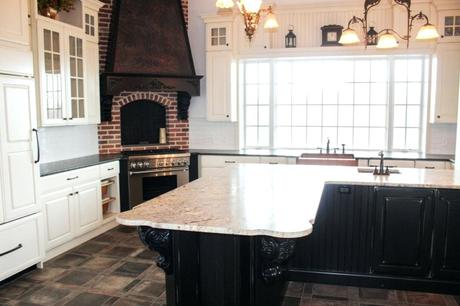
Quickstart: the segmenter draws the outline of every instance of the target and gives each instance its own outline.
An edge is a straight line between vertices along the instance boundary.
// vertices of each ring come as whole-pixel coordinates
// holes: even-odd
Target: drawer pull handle
[[[23,246],[24,245],[20,244],[18,246],[10,250],[3,253],[0,253],[0,257],[2,257],[18,250],[22,248]]]
[[[426,166],[425,169],[435,169],[435,166]]]
[[[225,163],[228,164],[234,164],[237,162],[235,161],[230,161],[226,160]]]
[[[269,162],[270,165],[276,165],[279,163],[277,162]]]
[[[115,169],[113,168],[108,168],[107,171],[113,171]]]
[[[67,181],[69,181],[74,180],[79,178],[79,176],[74,176],[76,177],[68,178],[67,177]]]

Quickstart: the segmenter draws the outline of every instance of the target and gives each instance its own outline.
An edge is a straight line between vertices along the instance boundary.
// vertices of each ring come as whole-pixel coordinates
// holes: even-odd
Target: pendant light
[[[387,29],[383,34],[379,36],[377,46],[376,44],[376,48],[381,49],[390,49],[398,47],[399,43],[397,39],[394,34],[391,33],[390,30]]]

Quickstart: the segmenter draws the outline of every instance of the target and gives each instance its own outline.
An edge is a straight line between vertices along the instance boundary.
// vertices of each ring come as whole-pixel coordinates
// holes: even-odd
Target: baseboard
[[[114,228],[119,225],[114,219],[113,221],[109,222],[94,230],[76,238],[68,242],[53,249],[46,251],[44,262],[48,261],[74,248],[100,235]]]
[[[288,280],[293,281],[313,283],[319,283],[335,285],[339,285],[361,287],[380,288],[400,290],[419,291],[458,295],[460,294],[460,282],[452,281],[447,281],[428,279],[406,278],[375,275],[369,275],[342,273],[325,272],[307,271],[291,269],[286,274]]]

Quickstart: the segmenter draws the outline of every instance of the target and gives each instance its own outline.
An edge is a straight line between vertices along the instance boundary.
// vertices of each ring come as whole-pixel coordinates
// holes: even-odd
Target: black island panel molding
[[[145,226],[137,228],[141,241],[152,250],[158,252],[156,259],[157,266],[164,270],[166,274],[166,293],[168,306],[211,305],[257,306],[281,306],[283,297],[287,288],[287,283],[285,275],[286,267],[295,250],[295,239],[282,239],[264,236],[252,237],[155,229]]]

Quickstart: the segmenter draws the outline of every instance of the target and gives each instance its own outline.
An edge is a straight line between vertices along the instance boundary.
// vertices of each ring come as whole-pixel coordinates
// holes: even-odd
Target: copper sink
[[[358,160],[356,160],[353,154],[329,154],[307,153],[303,153],[297,160],[297,164],[310,165],[314,165],[337,166],[358,166]]]

